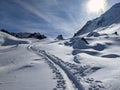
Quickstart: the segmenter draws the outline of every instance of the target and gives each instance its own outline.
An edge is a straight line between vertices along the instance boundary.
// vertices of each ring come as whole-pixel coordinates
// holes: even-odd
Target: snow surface
[[[0,45],[7,46],[5,45],[9,45],[22,44],[26,44],[31,43],[27,40],[23,39],[18,39],[13,36],[10,35],[0,31]]]
[[[14,46],[9,47],[5,46],[5,48],[3,47],[0,48],[0,90],[51,90],[55,87],[56,83],[53,79],[53,75],[48,65],[49,64],[46,64],[43,58],[35,54],[28,51],[24,45],[19,45],[18,47]]]
[[[85,37],[85,40],[90,44],[88,44],[83,40],[82,40],[80,36],[76,37],[66,40],[61,40],[49,39],[51,38],[40,40],[32,39],[26,40],[32,43],[25,44],[27,43],[19,44],[17,43],[5,45],[0,46],[0,90],[119,90],[120,88],[119,83],[120,85],[120,52],[119,48],[120,44],[120,36],[113,33],[109,33],[101,31],[94,33],[96,35],[90,35],[89,37]],[[1,36],[4,40],[9,40],[9,39],[14,40],[14,39],[18,42],[24,41],[2,33]],[[118,25],[116,25],[107,29],[112,30],[118,27]],[[4,39],[7,37],[8,39]],[[95,36],[98,35],[97,37]]]
[[[63,61],[63,64],[77,79],[81,83],[85,90],[119,90],[120,88],[119,84],[120,84],[120,62],[120,52],[119,48],[120,44],[120,36],[119,36],[112,34],[108,34],[106,39],[106,35],[102,35],[98,37],[86,37],[86,39],[89,43],[89,45],[84,43],[81,45],[82,40],[80,41],[80,37],[76,37],[75,39],[70,40],[70,43],[68,40],[58,41],[54,42],[56,41],[47,40],[49,39],[39,42],[41,43],[37,42],[38,43],[34,44],[34,48],[38,48],[58,57],[59,59]],[[78,44],[76,44],[76,40],[78,40],[77,43]],[[73,45],[77,45],[76,49],[75,46]],[[66,44],[67,41],[67,46]],[[83,46],[84,48],[81,47]],[[80,42],[78,42],[79,40]],[[69,44],[71,45],[68,45]]]

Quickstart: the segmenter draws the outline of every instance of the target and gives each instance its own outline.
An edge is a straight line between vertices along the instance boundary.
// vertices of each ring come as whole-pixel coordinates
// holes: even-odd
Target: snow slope
[[[30,42],[27,40],[21,39],[15,38],[15,37],[8,34],[0,31],[0,46],[3,45],[3,46],[7,45],[11,45],[22,44],[28,44]]]
[[[79,81],[79,85],[83,85],[81,86],[84,87],[85,90],[119,90],[120,88],[119,84],[120,84],[120,61],[120,52],[119,48],[120,42],[120,36],[114,35],[115,34],[111,34],[106,37],[106,35],[104,35],[97,37],[86,37],[86,38],[89,43],[87,45],[83,42],[84,43],[81,45],[82,40],[81,42],[78,36],[75,40],[73,39],[71,43],[69,40],[57,41],[47,39],[39,42],[34,43],[33,47],[31,48],[35,49],[44,51],[47,56],[51,59],[52,59],[56,62],[57,62],[70,72],[70,73],[66,72],[68,73],[66,74],[72,74],[74,78],[77,78],[72,81],[76,86],[76,80]],[[72,45],[76,42],[78,43],[74,44],[78,46],[77,47],[73,47]],[[82,89],[77,89],[80,90]],[[83,47],[82,46],[83,44]]]
[[[13,46],[4,46],[0,47],[0,90],[53,90],[51,89],[55,88],[56,82],[53,78],[53,74],[54,75],[50,69],[48,64],[46,64],[44,58],[37,55],[33,53],[28,50],[27,49],[28,45],[21,45],[17,46],[11,45]]]
[[[113,26],[120,23],[120,3],[115,4],[112,8],[111,6],[111,9],[110,9],[105,13],[99,17],[93,20],[87,22],[85,26],[76,33],[77,37],[79,35],[84,36],[90,32],[102,30],[104,31],[104,29],[106,29],[110,27],[114,27]],[[120,24],[118,28],[119,30],[120,28]],[[114,33],[113,31],[112,33]],[[119,32],[120,34],[120,31]]]

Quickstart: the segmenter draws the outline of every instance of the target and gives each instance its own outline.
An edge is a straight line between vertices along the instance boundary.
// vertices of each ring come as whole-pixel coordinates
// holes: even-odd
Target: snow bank
[[[14,45],[19,44],[26,44],[31,43],[27,40],[23,39],[19,39],[12,36],[6,33],[0,31],[0,46]]]

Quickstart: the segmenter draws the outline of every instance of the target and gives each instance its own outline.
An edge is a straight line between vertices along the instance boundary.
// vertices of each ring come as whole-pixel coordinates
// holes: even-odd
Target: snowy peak
[[[93,20],[87,22],[83,27],[83,28],[78,31],[74,36],[85,35],[89,33],[89,32],[93,32],[95,30],[102,30],[107,28],[112,25],[117,24],[119,24],[120,22],[120,3],[118,3],[116,4],[109,9],[109,10],[99,17]]]
[[[42,39],[46,38],[46,36],[39,33],[11,33],[12,35],[17,37],[20,38],[31,38]]]

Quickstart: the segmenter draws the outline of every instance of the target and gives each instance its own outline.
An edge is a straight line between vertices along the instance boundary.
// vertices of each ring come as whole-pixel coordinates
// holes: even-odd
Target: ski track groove
[[[48,57],[48,60],[58,66],[62,69],[69,79],[74,85],[76,89],[74,90],[78,89],[76,90],[85,90],[82,85],[72,73],[72,72],[67,69],[67,67],[66,69],[62,63],[62,60],[57,57],[53,55],[51,55],[43,50],[40,50],[33,47],[35,46],[28,46],[28,50],[30,50],[35,51],[38,55],[42,55],[43,57],[47,59]]]
[[[75,90],[75,88],[73,88],[73,84],[72,83],[69,79],[66,74],[63,70],[62,68],[57,65],[52,61],[51,62],[50,58],[46,57],[44,54],[40,53],[39,54],[45,58],[48,63],[50,63],[54,64],[54,67],[57,68],[58,72],[59,70],[60,75],[62,75],[62,76],[65,80],[66,82],[65,83],[68,87],[66,87],[66,90]],[[53,67],[53,66],[52,65],[52,67]],[[58,81],[59,81],[59,80],[58,79]],[[64,80],[63,79],[63,81],[64,81]],[[70,86],[68,86],[68,85],[69,85]],[[63,88],[63,90],[64,90],[64,89]]]

